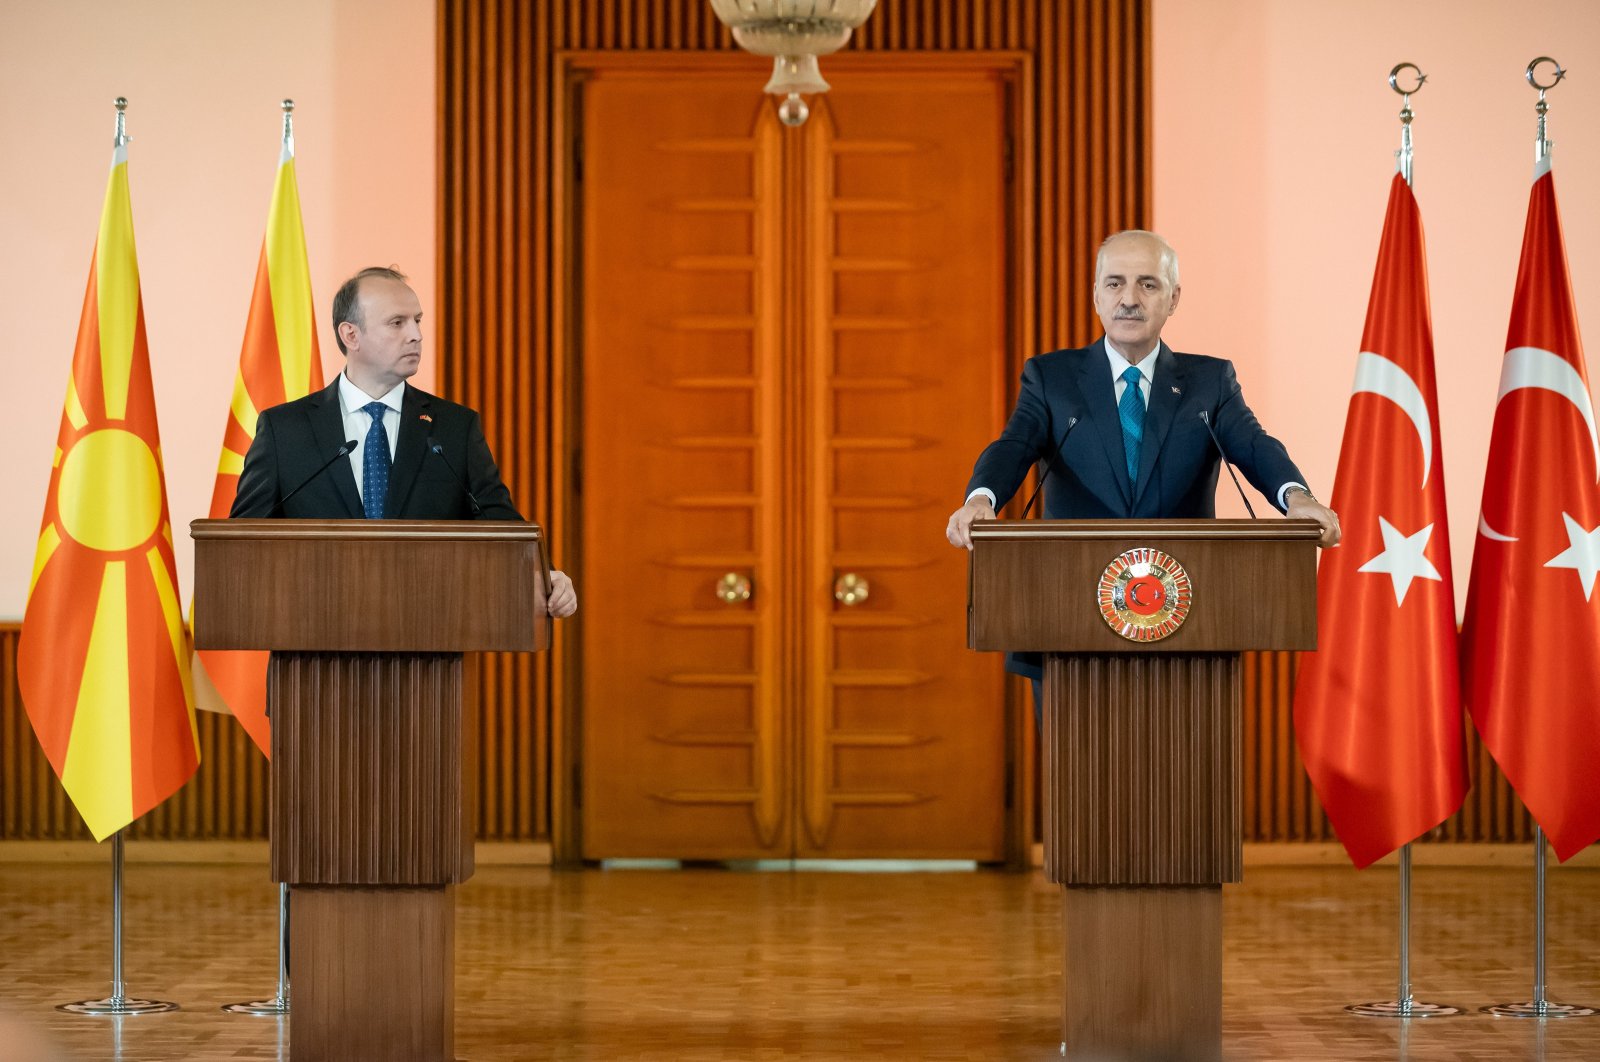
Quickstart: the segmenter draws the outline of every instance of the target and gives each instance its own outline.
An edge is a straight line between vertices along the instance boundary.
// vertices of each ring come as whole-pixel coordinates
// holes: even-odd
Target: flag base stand
[[[1480,1012],[1497,1017],[1516,1018],[1560,1018],[1593,1016],[1596,1012],[1595,1008],[1555,1003],[1543,1000],[1502,1004],[1482,1007]]]
[[[243,1002],[224,1005],[220,1008],[223,1012],[250,1016],[267,1017],[275,1017],[289,1014],[289,1004],[287,999],[279,998],[265,1001]]]
[[[1377,1002],[1355,1005],[1349,1005],[1344,1008],[1349,1013],[1367,1017],[1409,1019],[1414,1018],[1443,1017],[1462,1014],[1462,1010],[1457,1007],[1405,999],[1396,1001]]]
[[[120,829],[112,838],[113,953],[112,995],[104,999],[83,1001],[59,1005],[55,1009],[62,1012],[91,1016],[130,1016],[177,1011],[181,1006],[173,1002],[128,998],[123,975],[123,897],[124,839]]]
[[[1399,848],[1399,975],[1397,996],[1394,1000],[1350,1005],[1343,1008],[1348,1013],[1366,1017],[1404,1019],[1454,1016],[1463,1013],[1461,1007],[1416,1001],[1410,991],[1409,954],[1411,875],[1411,846],[1409,842]]]
[[[181,1009],[179,1003],[129,998],[124,996],[114,996],[105,999],[79,1002],[58,1005],[55,1009],[59,1011],[90,1016],[128,1016],[177,1011]]]
[[[279,978],[275,996],[270,1000],[235,1003],[221,1006],[221,1010],[226,1013],[262,1017],[278,1017],[288,1014],[290,1009],[288,960],[289,950],[289,887],[287,883],[280,883],[279,924]]]
[[[1535,952],[1533,993],[1531,1001],[1493,1005],[1480,1008],[1481,1012],[1499,1018],[1576,1018],[1596,1015],[1596,1009],[1592,1007],[1553,1003],[1546,998],[1546,966],[1545,946],[1546,924],[1545,900],[1546,884],[1546,843],[1543,828],[1536,823],[1534,832],[1535,904]]]

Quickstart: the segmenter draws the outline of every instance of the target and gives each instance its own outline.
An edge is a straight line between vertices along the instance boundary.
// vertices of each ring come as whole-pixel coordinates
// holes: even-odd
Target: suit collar
[[[431,431],[432,418],[428,412],[432,397],[407,383],[401,402],[400,423],[396,445],[395,460],[390,473],[389,489],[385,507],[385,517],[395,518],[403,511],[423,465],[427,451],[426,441]]]
[[[1080,361],[1080,387],[1085,413],[1100,443],[1112,479],[1117,484],[1124,511],[1131,511],[1132,501],[1120,420],[1116,406],[1115,388],[1103,340],[1087,349],[1089,354]]]
[[[339,396],[339,382],[343,377],[342,372],[331,384],[311,397],[310,418],[315,442],[319,453],[332,454],[346,442],[342,408]],[[350,518],[361,518],[364,513],[349,460],[340,460],[326,473],[333,477],[337,493],[344,503]]]
[[[1152,477],[1154,467],[1182,400],[1186,385],[1185,373],[1168,346],[1162,342],[1159,351],[1147,409],[1136,488],[1133,499],[1135,509]]]

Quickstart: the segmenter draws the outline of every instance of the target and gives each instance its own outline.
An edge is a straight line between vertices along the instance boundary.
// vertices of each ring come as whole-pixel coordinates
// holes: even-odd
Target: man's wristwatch
[[[1317,502],[1316,498],[1308,488],[1298,485],[1294,485],[1287,488],[1284,494],[1285,504],[1287,508],[1289,496],[1296,493],[1303,493],[1311,502]]]

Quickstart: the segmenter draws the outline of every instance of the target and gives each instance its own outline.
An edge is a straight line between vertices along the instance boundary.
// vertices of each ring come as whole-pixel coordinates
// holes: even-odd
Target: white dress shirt
[[[375,400],[350,382],[346,374],[340,373],[338,390],[344,431],[346,440],[355,439],[358,444],[349,457],[359,495],[364,492],[364,451],[365,441],[372,424],[372,417],[361,408]],[[376,399],[388,407],[384,415],[384,427],[388,441],[391,463],[395,456],[405,382],[401,382],[384,395]]]

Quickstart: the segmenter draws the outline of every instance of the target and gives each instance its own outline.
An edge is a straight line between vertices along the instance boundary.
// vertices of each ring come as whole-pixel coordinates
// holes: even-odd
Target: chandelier
[[[835,52],[847,42],[855,28],[862,24],[874,9],[878,0],[709,0],[718,19],[731,29],[735,40],[745,51],[774,58],[773,74],[763,91],[784,98],[778,109],[779,120],[792,127],[806,122],[810,110],[801,95],[827,92],[830,87],[820,73],[817,57]]]

